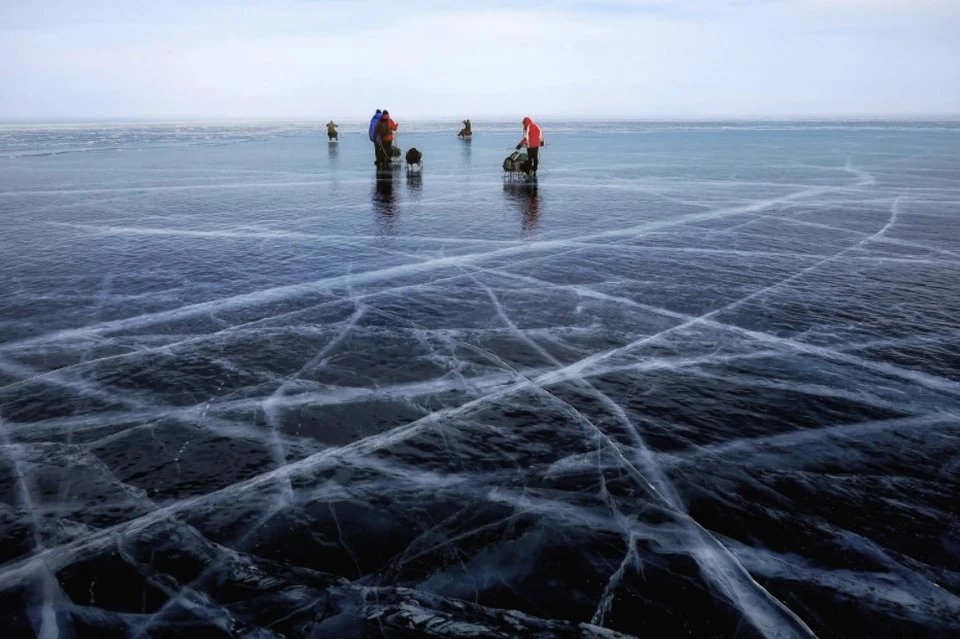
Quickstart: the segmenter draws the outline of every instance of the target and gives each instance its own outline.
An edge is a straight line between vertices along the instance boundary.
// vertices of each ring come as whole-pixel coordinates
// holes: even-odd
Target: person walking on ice
[[[375,165],[379,166],[380,154],[379,145],[376,138],[376,128],[382,114],[381,110],[377,109],[374,116],[371,119],[369,126],[369,140],[374,144],[375,158]]]

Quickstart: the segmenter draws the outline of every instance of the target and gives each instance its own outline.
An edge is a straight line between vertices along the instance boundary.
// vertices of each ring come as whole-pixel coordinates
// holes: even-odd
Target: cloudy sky
[[[0,120],[318,118],[359,119],[383,104],[402,117],[492,117],[522,112],[544,117],[708,118],[713,117],[960,116],[960,0],[548,0],[459,2],[455,0],[163,0],[0,0]]]

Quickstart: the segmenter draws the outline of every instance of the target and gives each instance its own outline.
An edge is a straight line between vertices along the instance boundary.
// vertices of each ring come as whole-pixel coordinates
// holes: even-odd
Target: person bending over
[[[535,123],[529,117],[525,117],[522,122],[524,127],[523,134],[523,138],[516,148],[518,150],[522,147],[526,146],[529,160],[529,168],[528,173],[536,173],[539,165],[539,149],[544,143],[540,127]]]

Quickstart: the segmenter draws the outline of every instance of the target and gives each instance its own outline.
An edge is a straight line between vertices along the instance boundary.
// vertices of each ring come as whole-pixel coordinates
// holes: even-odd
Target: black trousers
[[[392,149],[392,141],[379,141],[375,143],[376,165],[385,167],[390,165],[392,159],[390,154]]]
[[[539,147],[528,147],[527,152],[529,163],[529,170],[533,172],[537,172],[539,165]]]

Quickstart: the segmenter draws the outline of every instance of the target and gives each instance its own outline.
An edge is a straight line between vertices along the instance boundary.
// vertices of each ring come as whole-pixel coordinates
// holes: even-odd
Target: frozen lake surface
[[[460,123],[406,123],[400,113],[399,146],[424,152],[423,173],[377,178],[363,124],[343,125],[340,144],[329,146],[318,124],[0,127],[0,623],[11,637],[678,637],[960,637],[960,126],[951,124],[732,124],[542,123],[546,140],[537,184],[503,181],[500,163],[520,137],[520,124],[475,121],[471,143],[453,136]]]

